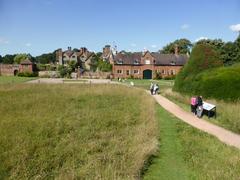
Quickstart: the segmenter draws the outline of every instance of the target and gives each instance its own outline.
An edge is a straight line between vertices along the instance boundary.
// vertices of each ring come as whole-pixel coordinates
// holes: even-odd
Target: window
[[[130,70],[126,70],[126,75],[130,75]]]
[[[72,58],[75,58],[77,56],[72,56]]]
[[[139,74],[139,70],[134,70],[134,74]]]
[[[117,62],[117,64],[123,64],[123,60],[122,59],[118,59]]]
[[[165,74],[165,72],[166,71],[162,70],[162,74]]]
[[[117,70],[118,75],[119,74],[122,74],[122,70]]]
[[[150,60],[145,60],[145,64],[150,64]]]
[[[136,65],[140,64],[138,59],[135,59],[134,61],[134,65]]]

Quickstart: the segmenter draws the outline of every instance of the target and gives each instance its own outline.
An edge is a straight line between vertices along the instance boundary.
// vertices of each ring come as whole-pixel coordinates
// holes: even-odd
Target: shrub
[[[173,80],[177,77],[174,75],[170,75],[163,78],[165,80]]]
[[[19,75],[17,76],[24,77],[37,77],[38,75],[38,73],[36,72],[31,73],[33,72],[21,72],[17,74]]]

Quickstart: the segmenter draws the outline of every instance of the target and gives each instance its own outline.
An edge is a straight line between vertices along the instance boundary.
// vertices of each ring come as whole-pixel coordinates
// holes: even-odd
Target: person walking
[[[192,97],[191,100],[191,112],[195,114],[196,114],[197,104],[197,98],[196,97]]]

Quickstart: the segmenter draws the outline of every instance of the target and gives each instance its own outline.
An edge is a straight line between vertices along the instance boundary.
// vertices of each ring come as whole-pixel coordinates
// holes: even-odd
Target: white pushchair
[[[201,118],[203,113],[203,106],[198,106],[196,110],[196,114],[198,118]]]

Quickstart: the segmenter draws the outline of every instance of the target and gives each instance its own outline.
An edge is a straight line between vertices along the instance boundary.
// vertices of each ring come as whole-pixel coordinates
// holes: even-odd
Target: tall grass
[[[214,118],[208,119],[212,122],[223,127],[233,131],[237,133],[240,133],[240,103],[239,101],[233,102],[226,102],[222,100],[209,99],[205,99],[203,96],[204,101],[214,104],[217,108],[217,117],[215,120]],[[190,96],[181,94],[176,92],[174,92],[170,89],[166,89],[165,91],[162,91],[162,94],[170,99],[174,101],[184,108],[185,110],[190,111]],[[204,118],[208,120],[206,117]]]
[[[140,172],[145,160],[156,150],[157,144],[157,127],[154,115],[154,101],[143,91],[120,86],[108,85],[68,85],[64,84],[58,85],[27,85],[19,84],[17,85],[8,85],[0,86],[0,179],[8,178],[13,179],[50,179],[54,178],[59,179],[135,179],[140,176]]]
[[[37,78],[35,77],[26,77],[10,76],[0,76],[0,85],[7,84],[20,83],[28,81],[35,79]]]

